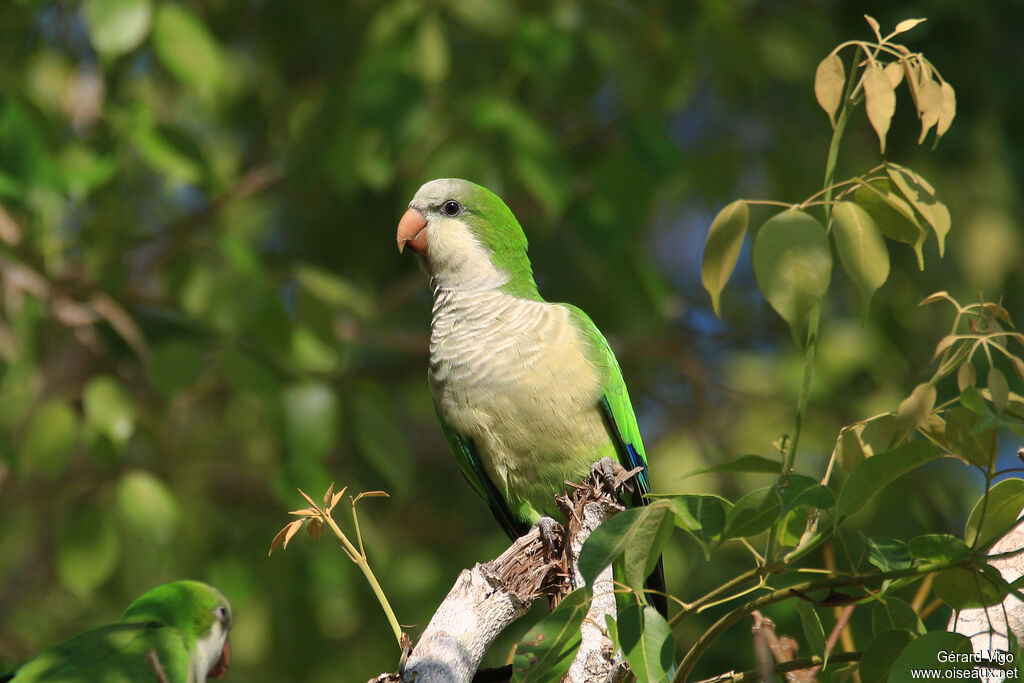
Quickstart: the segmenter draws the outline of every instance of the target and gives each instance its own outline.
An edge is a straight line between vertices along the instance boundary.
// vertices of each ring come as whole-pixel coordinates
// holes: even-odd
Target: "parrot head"
[[[220,678],[225,674],[230,663],[231,649],[228,635],[232,622],[231,608],[227,600],[216,588],[198,581],[183,580],[160,585],[146,592],[133,602],[126,611],[123,621],[137,621],[154,622],[180,631],[190,651],[194,679],[200,681],[210,678]]]
[[[534,290],[532,271],[527,255],[527,241],[523,230],[507,205],[496,195],[486,188],[462,179],[447,178],[433,180],[423,185],[416,193],[399,223],[397,231],[397,246],[400,253],[407,248],[419,256],[432,280],[442,286],[462,289],[499,287],[526,292]]]

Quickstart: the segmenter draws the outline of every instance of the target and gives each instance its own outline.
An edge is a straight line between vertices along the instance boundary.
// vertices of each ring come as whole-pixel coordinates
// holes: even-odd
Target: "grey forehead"
[[[414,202],[431,204],[462,195],[470,187],[469,183],[463,180],[455,178],[443,178],[433,180],[426,183],[417,191],[413,199]]]

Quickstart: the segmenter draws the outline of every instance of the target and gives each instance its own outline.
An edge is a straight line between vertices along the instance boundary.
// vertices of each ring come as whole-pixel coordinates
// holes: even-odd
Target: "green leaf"
[[[727,501],[715,495],[689,494],[674,496],[670,501],[670,509],[675,516],[676,525],[688,532],[701,544],[705,555],[705,560],[710,560],[710,542],[720,536],[724,528],[727,510],[732,505]]]
[[[155,347],[147,363],[147,374],[153,386],[168,398],[190,386],[199,378],[204,366],[204,348],[189,340],[182,339],[165,342]]]
[[[944,255],[945,238],[951,228],[951,217],[948,208],[937,199],[934,188],[921,176],[908,168],[895,164],[887,164],[886,169],[889,176],[905,197],[932,228],[936,235],[939,246],[940,258]]]
[[[721,304],[720,297],[725,285],[734,269],[741,249],[743,239],[749,223],[749,208],[745,201],[737,200],[724,207],[714,219],[710,228],[704,248],[701,271],[702,284],[711,297],[715,315],[721,318]]]
[[[827,666],[826,643],[826,638],[820,617],[812,605],[802,600],[795,600],[794,606],[799,616],[806,641],[812,653],[824,657],[825,661],[822,666]]]
[[[759,230],[754,242],[752,256],[755,275],[760,289],[772,307],[790,326],[794,339],[799,343],[806,318],[827,291],[831,274],[832,258],[825,230],[817,219],[800,210],[788,210],[769,219]]]
[[[78,430],[78,420],[73,410],[64,402],[57,399],[51,399],[40,405],[33,414],[21,438],[18,457],[21,470],[25,473],[37,473],[53,479],[64,471],[69,455],[76,442]]]
[[[135,49],[146,37],[149,31],[152,15],[152,0],[84,0],[81,7],[86,26],[93,46],[99,54],[106,58],[113,58]]]
[[[929,442],[921,440],[908,443],[886,452],[881,453],[865,460],[855,467],[839,495],[837,506],[837,521],[860,509],[883,487],[900,476],[941,455],[941,450]]]
[[[156,172],[164,174],[170,179],[180,183],[193,184],[200,184],[207,175],[207,167],[201,150],[198,145],[179,130],[164,126],[156,127],[141,125],[131,131],[131,139],[143,160]]]
[[[821,484],[815,479],[801,475],[782,476],[776,486],[780,493],[783,504],[781,514],[785,515],[790,511],[801,506],[819,509],[826,509],[832,507],[835,502],[835,497],[831,490]]]
[[[337,274],[308,265],[302,264],[295,269],[294,275],[299,284],[313,295],[333,308],[351,313],[365,319],[371,318],[376,311],[375,301],[372,295],[355,284]]]
[[[226,80],[226,64],[219,45],[204,23],[189,9],[183,5],[166,3],[158,6],[153,25],[153,47],[159,61],[167,70],[185,84],[213,93],[224,87]]]
[[[274,375],[267,367],[245,352],[236,348],[229,348],[224,350],[220,358],[220,368],[225,380],[230,387],[238,392],[253,392],[266,395],[277,396],[280,391],[278,381]]]
[[[726,516],[725,528],[722,534],[723,539],[735,538],[752,536],[767,530],[778,517],[782,504],[778,490],[773,486],[755,489],[740,498]]]
[[[980,568],[970,567],[954,567],[937,573],[933,582],[933,590],[936,596],[955,610],[986,607],[1000,603],[1009,592],[1009,586],[996,569],[986,565]]]
[[[416,69],[422,81],[429,85],[435,85],[445,80],[449,72],[450,62],[448,47],[442,23],[436,11],[426,15],[420,24],[419,31],[416,38],[414,52]]]
[[[877,538],[867,537],[865,541],[868,561],[882,571],[886,572],[908,568],[912,565],[911,553],[906,543],[897,539]]]
[[[871,61],[865,69],[863,76],[863,87],[865,98],[865,104],[869,120],[879,139],[880,145],[880,152],[884,155],[887,134],[895,108],[895,92],[891,81],[881,66],[877,62]]]
[[[135,422],[134,404],[118,382],[109,376],[101,376],[90,380],[83,390],[83,404],[87,424],[97,432],[109,438],[112,443],[118,446],[123,446],[134,432]]]
[[[959,662],[939,661],[939,653],[971,653],[971,641],[962,634],[941,631],[928,633],[909,642],[902,650],[892,666],[887,683],[911,683],[917,679],[911,673],[924,669],[940,671],[937,679],[971,679],[971,663]],[[867,679],[862,675],[862,680],[885,680],[883,679]],[[902,637],[894,634],[893,638]]]
[[[281,396],[284,421],[284,431],[289,450],[293,458],[315,460],[322,459],[334,445],[337,437],[337,426],[339,419],[339,407],[337,399],[331,387],[325,383],[309,381],[286,387]]]
[[[846,78],[844,66],[841,58],[835,53],[831,53],[820,62],[816,69],[814,83],[814,91],[817,102],[828,115],[833,128],[835,127],[835,116],[841,102]]]
[[[589,537],[581,550],[578,563],[579,569],[585,581],[590,584],[604,568],[620,557],[624,557],[626,583],[639,593],[646,578],[655,565],[674,522],[674,516],[670,514],[669,502],[658,501],[640,508],[631,508],[619,513],[602,523]]]
[[[588,588],[579,588],[568,594],[554,611],[534,626],[522,639],[517,646],[513,664],[514,670],[513,681],[523,683],[558,683],[564,677],[575,658],[581,639],[580,629],[590,605],[591,595]]]
[[[117,567],[120,554],[120,540],[105,511],[90,505],[75,511],[70,521],[60,534],[56,552],[56,569],[61,585],[80,598],[86,599],[102,584],[112,576]]]
[[[858,430],[859,425],[851,425],[841,429],[833,453],[842,469],[848,473],[865,459],[865,453],[861,446],[861,440]]]
[[[983,419],[978,413],[967,407],[956,407],[945,411],[945,422],[931,422],[922,430],[934,441],[942,446],[945,450],[971,464],[988,469],[998,453],[997,429],[993,427],[976,431]],[[961,393],[961,401],[966,404],[972,400],[963,398],[974,395],[978,401],[977,407],[985,411],[984,405],[974,387],[970,386]]]
[[[904,630],[892,630],[875,634],[874,640],[866,647],[860,660],[859,671],[861,680],[882,682],[886,681],[899,655],[911,641],[912,634]]]
[[[960,538],[947,534],[925,534],[914,538],[908,543],[911,554],[915,560],[924,562],[945,563],[952,562],[966,556],[970,551],[967,545]]]
[[[673,665],[675,653],[672,632],[665,619],[652,607],[634,602],[629,602],[619,613],[617,623],[620,644],[632,671],[638,681],[646,683],[659,683],[668,679],[668,675]]]
[[[923,245],[927,236],[927,231],[920,223],[914,210],[909,203],[892,190],[890,181],[884,179],[862,183],[855,193],[855,201],[870,214],[882,233],[890,239],[911,245],[917,257],[919,268],[923,270]]]
[[[171,540],[178,526],[180,513],[178,504],[174,496],[164,483],[151,473],[141,470],[133,470],[125,473],[118,484],[116,494],[116,501],[118,514],[124,525],[138,534],[159,544],[165,544]]]
[[[995,367],[990,367],[987,378],[987,386],[992,397],[992,403],[999,415],[1007,408],[1009,395],[1009,386],[1005,376],[1000,370]]]
[[[863,313],[862,317],[865,321],[869,305],[875,291],[882,286],[888,277],[890,266],[888,251],[880,230],[870,214],[854,202],[844,201],[836,204],[833,210],[833,235],[842,266],[860,293]]]
[[[1009,478],[996,483],[986,494],[982,496],[972,509],[965,527],[964,540],[973,549],[986,549],[1001,538],[1016,525],[1024,507],[1024,479],[1016,478]]]
[[[715,473],[737,473],[741,472],[754,473],[764,473],[777,474],[781,472],[781,461],[771,459],[756,455],[745,455],[731,461],[715,466],[697,468],[684,475],[684,479],[698,474]]]
[[[929,382],[917,385],[908,398],[901,402],[897,409],[896,417],[898,430],[911,431],[926,423],[934,407],[937,394],[935,386]]]
[[[921,635],[926,632],[924,624],[911,605],[902,599],[888,595],[879,596],[872,610],[871,619],[873,636],[878,636],[887,631],[905,631],[915,635]]]

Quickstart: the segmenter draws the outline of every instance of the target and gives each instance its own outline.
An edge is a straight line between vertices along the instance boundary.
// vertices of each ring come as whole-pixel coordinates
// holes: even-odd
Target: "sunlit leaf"
[[[923,252],[923,245],[928,234],[917,218],[916,213],[909,203],[892,191],[889,180],[878,180],[871,183],[864,183],[855,193],[856,202],[870,214],[883,234],[890,239],[911,245],[917,256],[919,268],[924,269]]]
[[[674,661],[674,641],[671,629],[665,619],[652,607],[631,601],[618,615],[617,628],[620,643],[632,671],[639,681],[646,683],[659,683],[667,679]]]
[[[627,583],[636,590],[640,591],[646,578],[654,567],[674,523],[674,515],[670,514],[668,502],[659,501],[643,507],[627,509],[601,524],[589,537],[580,553],[578,565],[584,580],[591,584],[601,571],[619,557],[623,557]]]
[[[941,83],[942,103],[936,130],[936,138],[943,136],[949,129],[956,113],[956,97],[954,88],[947,82]]]
[[[975,369],[973,365],[969,360],[960,366],[957,373],[957,385],[959,390],[962,391],[968,387],[976,384],[977,378]]]
[[[281,398],[284,418],[285,434],[290,451],[294,457],[302,459],[318,459],[324,457],[333,445],[336,439],[339,419],[339,407],[337,399],[331,387],[325,383],[317,382],[305,382],[291,386],[284,390]]]
[[[868,561],[882,571],[887,572],[908,568],[913,564],[910,550],[906,543],[898,539],[867,537],[864,542]]]
[[[165,3],[158,6],[153,23],[153,47],[158,59],[164,67],[185,84],[195,86],[211,93],[223,88],[226,78],[225,60],[217,41],[208,28],[189,8],[180,4]]]
[[[941,449],[926,441],[913,441],[886,452],[875,455],[865,460],[855,467],[840,493],[837,503],[837,520],[857,511],[880,490],[886,485],[900,476],[941,455]]]
[[[700,474],[713,473],[737,473],[741,472],[778,474],[781,470],[782,465],[780,461],[756,455],[746,455],[719,465],[698,468],[687,473],[683,478],[686,478]]]
[[[861,658],[858,670],[862,681],[886,681],[888,676],[901,652],[911,641],[912,637],[911,633],[905,630],[889,630],[875,633],[875,637],[866,647]]]
[[[906,32],[927,20],[926,18],[913,18],[900,21],[896,26],[893,33],[895,35]]]
[[[820,62],[816,70],[814,84],[814,90],[817,101],[822,108],[828,115],[833,127],[835,126],[835,116],[841,102],[846,77],[842,59],[835,53],[831,53]]]
[[[917,386],[905,400],[901,402],[897,410],[897,422],[899,429],[909,431],[925,424],[934,407],[937,394],[935,386],[928,381]]]
[[[714,311],[716,315],[721,316],[721,306],[720,299],[721,293],[734,268],[737,261],[749,220],[749,210],[746,202],[739,200],[733,202],[722,209],[714,219],[708,234],[704,250],[701,271],[702,284],[711,296]]]
[[[931,562],[951,562],[963,557],[970,551],[963,540],[948,534],[926,534],[912,538],[908,545],[912,556],[917,560]]]
[[[928,633],[909,642],[900,653],[891,667],[887,683],[910,683],[917,679],[912,672],[918,672],[924,669],[937,672],[936,677],[942,679],[971,679],[972,664],[968,662],[955,662],[956,657],[949,657],[948,653],[971,653],[971,642],[966,636],[957,633],[937,631]],[[941,652],[947,655],[941,659],[937,655]]]
[[[152,0],[83,0],[82,11],[92,44],[102,56],[111,58],[133,50],[144,40],[149,31],[152,14]]]
[[[1016,478],[1009,478],[996,483],[988,492],[979,499],[973,508],[966,523],[964,537],[965,542],[973,548],[985,549],[992,545],[1017,525],[1021,512],[1024,508],[1024,479]]]
[[[710,542],[720,536],[724,528],[727,510],[732,505],[718,496],[697,494],[688,494],[673,497],[670,502],[670,509],[675,516],[676,525],[690,533],[701,544],[706,560],[710,559]]]
[[[987,378],[987,387],[991,395],[993,404],[997,413],[1001,413],[1006,409],[1009,398],[1009,386],[1005,376],[997,367],[990,367]]]
[[[911,170],[895,164],[888,164],[887,169],[889,176],[905,197],[932,228],[936,235],[939,245],[940,256],[944,255],[945,238],[951,226],[951,218],[948,208],[941,202],[937,200],[934,189],[923,177]]]
[[[752,536],[767,530],[778,517],[783,502],[775,486],[757,489],[741,497],[727,513],[725,527],[721,538],[726,539]]]
[[[754,242],[752,256],[755,275],[760,289],[773,308],[790,326],[794,339],[799,343],[806,318],[827,291],[831,275],[832,259],[825,230],[818,220],[803,211],[789,210],[772,217],[759,230]]]
[[[873,636],[878,636],[887,631],[905,631],[916,635],[920,635],[926,632],[924,625],[920,618],[909,603],[899,598],[890,595],[880,596],[872,609],[871,620]]]
[[[590,606],[591,596],[589,589],[579,588],[568,595],[559,603],[558,607],[527,632],[516,648],[513,664],[513,681],[525,683],[559,683],[573,662],[581,640],[580,628]]]
[[[868,212],[853,202],[844,201],[836,204],[833,209],[833,234],[842,266],[857,288],[861,296],[863,316],[865,321],[869,304],[874,293],[888,278],[890,265],[888,252],[880,230]]]
[[[885,152],[886,139],[892,117],[895,111],[895,94],[893,85],[883,68],[875,62],[870,62],[865,69],[863,77],[863,85],[865,97],[865,104],[869,120],[879,139],[881,154]]]
[[[1009,586],[997,571],[988,565],[981,568],[969,567],[956,567],[944,570],[936,574],[933,584],[935,595],[955,610],[986,607],[1000,603],[1009,591]]]
[[[938,123],[939,119],[942,114],[944,105],[944,94],[939,83],[933,80],[929,79],[918,83],[917,95],[917,101],[922,127],[918,142],[922,144],[929,130]]]
[[[135,422],[135,410],[131,399],[117,381],[108,376],[102,376],[91,379],[83,391],[83,403],[87,424],[98,432],[109,438],[114,444],[123,445],[133,434]]]
[[[123,524],[145,538],[160,544],[166,543],[171,540],[178,526],[180,514],[178,503],[173,494],[163,482],[151,473],[141,470],[131,470],[122,475],[117,487],[116,499],[118,514]]]

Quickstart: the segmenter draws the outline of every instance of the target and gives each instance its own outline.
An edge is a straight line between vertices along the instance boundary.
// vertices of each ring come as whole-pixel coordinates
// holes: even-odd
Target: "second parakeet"
[[[6,676],[0,676],[0,683],[133,683],[165,680],[169,683],[203,683],[209,678],[221,678],[230,664],[230,644],[228,635],[232,619],[230,604],[216,588],[197,581],[177,581],[158,586],[143,594],[130,605],[121,621],[82,633],[40,654]]]

